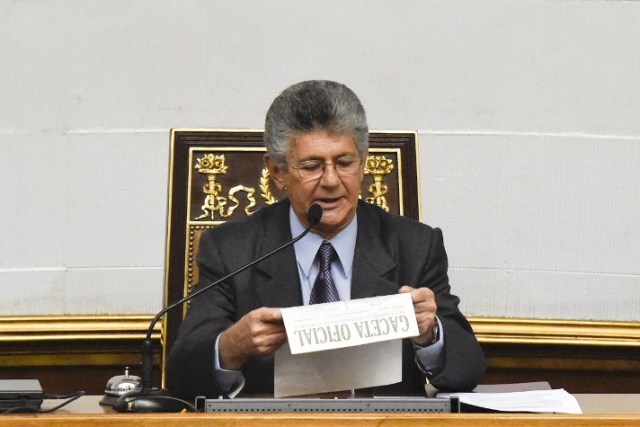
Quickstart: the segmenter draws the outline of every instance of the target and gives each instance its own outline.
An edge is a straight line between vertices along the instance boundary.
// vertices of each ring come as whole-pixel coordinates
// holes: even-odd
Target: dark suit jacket
[[[404,285],[429,287],[436,295],[437,314],[444,328],[444,369],[429,376],[430,382],[441,390],[464,391],[472,389],[480,380],[485,370],[484,355],[467,321],[458,309],[459,298],[451,294],[447,273],[448,265],[441,232],[417,221],[389,214],[370,203],[358,202],[358,229],[353,268],[351,298],[358,298],[394,294]],[[262,306],[275,307],[299,306],[303,304],[294,250],[290,247],[193,299],[168,359],[166,376],[168,388],[176,395],[186,398],[202,395],[217,397],[220,393],[214,380],[213,367],[214,344],[217,336],[250,311]],[[197,260],[199,268],[199,286],[205,286],[292,239],[288,219],[290,203],[285,200],[257,212],[247,219],[208,230],[202,235]],[[376,389],[374,393],[399,394],[424,394],[424,377],[416,365],[410,339],[403,342],[403,379],[401,383]],[[243,370],[246,381],[242,394],[273,394],[273,356],[251,358]]]

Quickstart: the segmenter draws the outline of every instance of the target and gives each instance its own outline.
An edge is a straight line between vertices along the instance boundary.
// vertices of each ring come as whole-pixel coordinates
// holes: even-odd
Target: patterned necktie
[[[315,304],[339,301],[340,299],[333,279],[331,275],[331,264],[337,257],[337,253],[331,244],[325,240],[320,247],[318,253],[320,264],[319,272],[314,284],[311,294],[309,304]]]

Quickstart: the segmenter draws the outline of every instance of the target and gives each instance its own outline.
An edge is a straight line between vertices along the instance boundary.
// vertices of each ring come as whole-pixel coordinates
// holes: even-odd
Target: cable
[[[199,411],[194,405],[187,401],[175,397],[159,395],[150,397],[149,396],[138,398],[134,395],[133,395],[114,405],[114,409],[119,412],[132,412],[136,411],[136,403],[138,400],[145,403],[143,408],[138,408],[138,410],[142,409],[142,410],[146,409],[150,412],[155,412],[154,408],[148,407],[153,401],[164,400],[172,401],[181,403],[188,412],[193,412],[198,413]],[[120,406],[117,409],[116,406]]]
[[[68,395],[56,395],[44,394],[42,398],[49,399],[67,399],[67,400],[58,405],[51,408],[45,409],[36,408],[25,406],[20,406],[11,408],[0,412],[0,414],[17,413],[50,413],[55,411],[65,406],[75,400],[84,395],[86,393],[83,391],[79,391]]]
[[[61,395],[53,394],[43,393],[43,399],[52,400],[67,399],[76,397],[78,393],[80,393],[84,394],[86,392],[82,391],[78,391],[80,392],[69,393],[71,394]]]

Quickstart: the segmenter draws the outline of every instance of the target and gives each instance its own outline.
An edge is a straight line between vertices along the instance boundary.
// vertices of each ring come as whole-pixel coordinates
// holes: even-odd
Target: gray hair
[[[346,86],[337,82],[322,80],[311,80],[294,84],[283,91],[279,96],[275,98],[266,115],[264,141],[268,152],[275,163],[281,168],[286,168],[287,164],[286,160],[291,138],[298,134],[321,130],[325,131],[330,134],[350,134],[354,136],[359,155],[363,159],[368,150],[368,128],[365,111],[360,101],[354,92]]]

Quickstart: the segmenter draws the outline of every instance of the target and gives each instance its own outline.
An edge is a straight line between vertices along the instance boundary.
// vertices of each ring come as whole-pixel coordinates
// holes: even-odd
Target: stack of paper
[[[576,399],[563,389],[554,389],[552,390],[535,390],[518,392],[496,393],[438,393],[437,397],[443,397],[458,396],[460,403],[487,409],[504,412],[519,412],[552,413],[582,414],[582,411]]]

